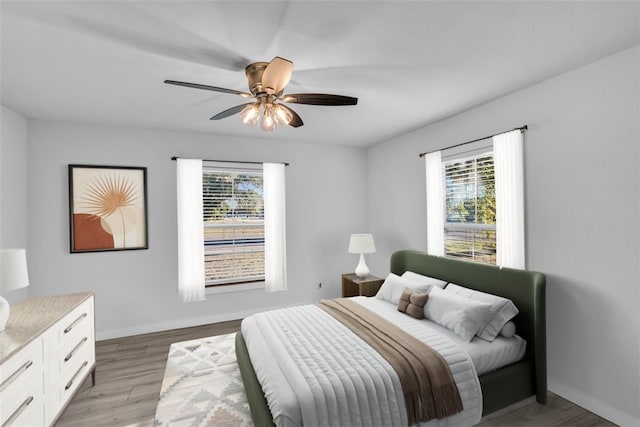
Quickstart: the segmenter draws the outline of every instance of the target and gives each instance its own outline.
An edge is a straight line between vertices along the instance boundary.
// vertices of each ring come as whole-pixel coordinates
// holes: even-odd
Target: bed
[[[481,390],[482,416],[490,413],[533,395],[540,404],[546,403],[546,356],[545,315],[545,277],[541,273],[504,268],[448,258],[430,256],[421,252],[409,250],[403,250],[393,254],[390,261],[390,271],[400,276],[406,271],[411,271],[480,291],[508,298],[517,306],[519,313],[513,320],[517,329],[517,334],[526,341],[526,349],[523,359],[504,367],[481,374],[477,378]],[[273,419],[262,388],[258,380],[242,332],[236,335],[236,353],[251,410],[252,416],[256,425],[273,425]]]

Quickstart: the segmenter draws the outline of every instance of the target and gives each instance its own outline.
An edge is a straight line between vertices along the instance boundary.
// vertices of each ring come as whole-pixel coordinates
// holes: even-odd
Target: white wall
[[[32,296],[91,291],[96,293],[96,326],[98,339],[240,318],[271,307],[292,305],[340,295],[340,274],[351,269],[355,261],[346,252],[350,233],[361,228],[366,221],[366,155],[363,149],[258,140],[251,141],[200,134],[177,133],[33,121],[29,125],[28,159],[29,163],[28,195],[30,208],[28,217]],[[285,161],[291,163],[287,168],[287,230],[289,291],[280,293],[267,293],[261,290],[209,295],[206,302],[183,303],[178,300],[177,278],[176,185],[174,156],[253,161]],[[68,199],[68,164],[147,166],[149,241],[149,250],[71,254],[69,250]],[[323,282],[323,289],[318,289],[317,282]]]
[[[0,207],[0,248],[27,248],[27,224],[24,219],[27,214],[27,136],[28,120],[14,111],[4,106],[0,106]],[[29,287],[9,292],[3,295],[12,305],[29,296]],[[31,253],[27,252],[28,261]]]
[[[528,268],[544,272],[547,277],[548,384],[550,390],[620,425],[640,425],[640,314],[639,226],[640,210],[639,183],[640,47],[636,47],[374,147],[369,153],[370,230],[374,233],[378,252],[371,257],[371,270],[379,275],[387,275],[389,254],[401,248],[426,249],[424,164],[418,153],[451,145],[526,124],[530,127],[525,136],[526,178],[526,208]]]

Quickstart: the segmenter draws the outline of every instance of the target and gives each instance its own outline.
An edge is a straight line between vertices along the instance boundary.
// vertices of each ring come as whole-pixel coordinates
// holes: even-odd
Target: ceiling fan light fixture
[[[271,104],[265,104],[264,111],[262,116],[261,125],[262,129],[267,132],[271,132],[275,131],[276,127],[276,122]]]
[[[294,63],[286,59],[276,56],[271,62],[255,62],[244,68],[249,88],[251,93],[208,85],[171,80],[165,80],[163,83],[237,95],[247,98],[255,98],[256,102],[237,105],[227,109],[211,117],[210,120],[220,120],[239,113],[243,123],[250,126],[256,126],[260,121],[260,127],[267,132],[272,132],[276,130],[277,125],[298,128],[305,125],[298,113],[283,103],[290,103],[329,106],[337,106],[356,105],[359,99],[348,96],[318,93],[283,94],[285,86],[290,82]]]
[[[289,125],[292,119],[292,116],[290,112],[280,104],[273,104],[274,117],[277,123],[282,126]]]
[[[242,121],[247,125],[251,126],[255,126],[258,120],[260,113],[260,103],[256,102],[247,106],[241,111],[240,116]]]

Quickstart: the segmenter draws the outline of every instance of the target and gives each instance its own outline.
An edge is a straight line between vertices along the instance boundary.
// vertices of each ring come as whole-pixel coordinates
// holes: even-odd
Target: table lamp
[[[10,312],[10,307],[9,303],[1,294],[28,286],[29,284],[25,249],[0,249],[0,332],[4,331]]]
[[[359,262],[355,270],[355,274],[361,279],[367,277],[369,274],[369,269],[365,263],[364,254],[375,253],[375,246],[373,236],[370,234],[351,234],[348,252],[351,253],[360,254]]]

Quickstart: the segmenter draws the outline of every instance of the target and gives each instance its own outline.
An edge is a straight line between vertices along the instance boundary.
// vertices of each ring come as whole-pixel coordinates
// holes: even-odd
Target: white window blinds
[[[251,167],[245,164],[234,165],[205,162],[203,168],[203,211],[206,285],[211,286],[256,282],[264,280],[265,245],[264,224],[263,175],[262,166]]]
[[[444,230],[445,238],[445,255],[455,257],[466,258],[488,263],[496,263],[496,214],[494,168],[493,155],[490,150],[481,153],[459,157],[443,162],[443,167],[445,194],[444,198],[445,222]]]

